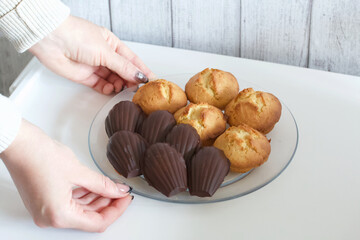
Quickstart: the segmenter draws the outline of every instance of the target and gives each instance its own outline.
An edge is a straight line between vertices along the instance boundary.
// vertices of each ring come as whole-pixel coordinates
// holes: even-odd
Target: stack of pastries
[[[269,133],[280,119],[282,106],[279,100],[272,94],[247,88],[239,92],[238,80],[231,73],[216,69],[207,68],[193,76],[187,83],[184,91],[174,83],[161,79],[149,82],[138,89],[131,101],[123,101],[114,106],[107,116],[105,123],[106,132],[109,137],[107,152],[108,159],[118,173],[125,177],[133,177],[144,175],[145,180],[153,187],[165,195],[169,197],[189,189],[189,194],[201,197],[211,197],[220,186],[229,171],[244,173],[263,164],[268,159],[271,149],[270,143],[265,134]]]

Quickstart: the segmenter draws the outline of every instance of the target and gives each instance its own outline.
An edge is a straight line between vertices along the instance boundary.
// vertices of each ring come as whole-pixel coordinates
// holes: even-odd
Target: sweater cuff
[[[18,52],[24,52],[57,28],[70,14],[70,9],[59,0],[22,0],[12,9],[0,18],[0,29],[11,42]]]
[[[0,96],[0,113],[1,111],[0,120],[0,153],[7,149],[8,146],[13,142],[17,135],[20,128],[21,122],[21,115],[19,111],[13,103],[7,98],[1,95]]]

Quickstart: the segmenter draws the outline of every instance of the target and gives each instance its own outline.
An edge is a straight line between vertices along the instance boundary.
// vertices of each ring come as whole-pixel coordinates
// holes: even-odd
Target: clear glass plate
[[[138,88],[132,87],[121,92],[115,96],[98,111],[90,127],[88,139],[89,149],[91,155],[95,163],[102,173],[117,182],[123,182],[133,187],[133,192],[142,196],[162,201],[178,203],[189,203],[191,204],[216,202],[228,200],[243,196],[259,189],[269,183],[282,173],[291,161],[296,151],[298,140],[298,130],[296,122],[292,114],[285,104],[282,101],[282,114],[280,120],[272,131],[267,136],[271,141],[271,153],[268,160],[263,165],[244,174],[240,174],[231,172],[227,175],[222,185],[212,197],[201,198],[196,196],[192,196],[187,192],[183,192],[174,196],[169,198],[163,195],[152,187],[144,180],[142,176],[133,178],[127,179],[118,174],[107,159],[106,154],[106,147],[108,142],[108,138],[105,131],[105,120],[108,113],[114,105],[121,101],[128,100],[132,100],[134,93]],[[182,74],[165,76],[162,78],[175,83],[184,89],[186,83],[194,74]],[[256,90],[263,90],[263,89],[245,81],[239,80],[240,89],[252,87]]]

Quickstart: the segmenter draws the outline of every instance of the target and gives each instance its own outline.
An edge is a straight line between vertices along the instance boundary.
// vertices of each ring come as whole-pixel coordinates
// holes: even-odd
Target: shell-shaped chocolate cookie
[[[141,134],[147,141],[150,145],[159,142],[164,142],[166,137],[166,136],[170,131],[176,124],[176,122],[172,114],[167,111],[163,110],[157,110],[159,111],[152,112],[144,121],[142,125]]]
[[[138,117],[137,125],[135,131],[137,133],[141,134],[142,127],[143,123],[147,117],[147,116],[142,110],[141,113]]]
[[[148,145],[146,141],[143,137],[136,133],[124,130],[123,131],[119,131],[112,135],[107,146],[107,156],[110,162],[117,172],[123,176],[127,178],[135,177],[141,175],[140,161],[141,161],[143,157]]]
[[[168,143],[175,148],[178,152],[182,154],[183,157],[186,162],[187,165],[189,163],[188,162],[192,157],[196,151],[200,146],[200,137],[197,132],[195,128],[188,124],[179,124],[172,128],[172,129],[169,133],[166,138],[166,142]]]
[[[109,113],[105,121],[105,129],[108,137],[111,137],[114,133],[118,131],[125,130],[134,132],[139,130],[145,116],[145,115],[139,106],[134,103],[130,101],[121,101],[112,108]]]
[[[190,163],[188,166],[188,181],[189,191],[191,195],[195,195],[201,197],[211,197],[217,190],[219,188],[225,177],[228,173],[230,168],[230,161],[226,157],[222,151],[214,147],[203,147],[196,153],[190,161]]]
[[[179,152],[168,144],[166,143],[156,143],[149,147],[146,152],[142,167],[142,171],[146,181],[152,186],[156,189],[163,194],[168,197],[172,196],[187,189],[187,183],[186,168],[185,161]]]

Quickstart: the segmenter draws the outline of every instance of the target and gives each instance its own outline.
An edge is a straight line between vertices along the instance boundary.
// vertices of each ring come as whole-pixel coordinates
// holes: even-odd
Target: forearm
[[[26,194],[22,194],[24,190],[24,179],[26,179],[27,184],[28,188],[31,188],[26,191],[35,191],[32,187],[41,184],[33,181],[34,177],[36,174],[36,170],[41,164],[39,161],[42,159],[37,158],[39,147],[39,139],[47,137],[42,131],[33,125],[23,119],[21,122],[20,128],[16,137],[12,143],[1,153],[0,152],[0,157],[3,161],[11,176],[23,200],[25,206],[30,212],[32,216],[35,213],[28,207],[30,201],[34,201],[36,205],[36,209],[40,209],[42,207],[37,204],[38,199],[29,199]],[[48,146],[40,146],[42,148]]]
[[[23,52],[25,51],[42,39],[55,29],[69,16],[70,12],[69,8],[63,4],[60,0],[0,0],[0,31],[4,33],[6,37],[10,40],[18,52]]]
[[[14,104],[7,98],[1,95],[0,96],[0,154],[6,149],[9,147],[16,137],[19,131],[21,123],[21,115],[20,113]]]
[[[29,163],[31,165],[35,164],[25,160],[27,156],[36,155],[39,149],[41,149],[46,146],[40,146],[40,143],[46,143],[54,141],[49,137],[39,128],[25,120],[21,119],[20,121],[20,125],[15,138],[14,139],[5,150],[0,153],[0,157],[8,168],[10,170],[14,170],[19,169],[22,167],[28,167]]]

